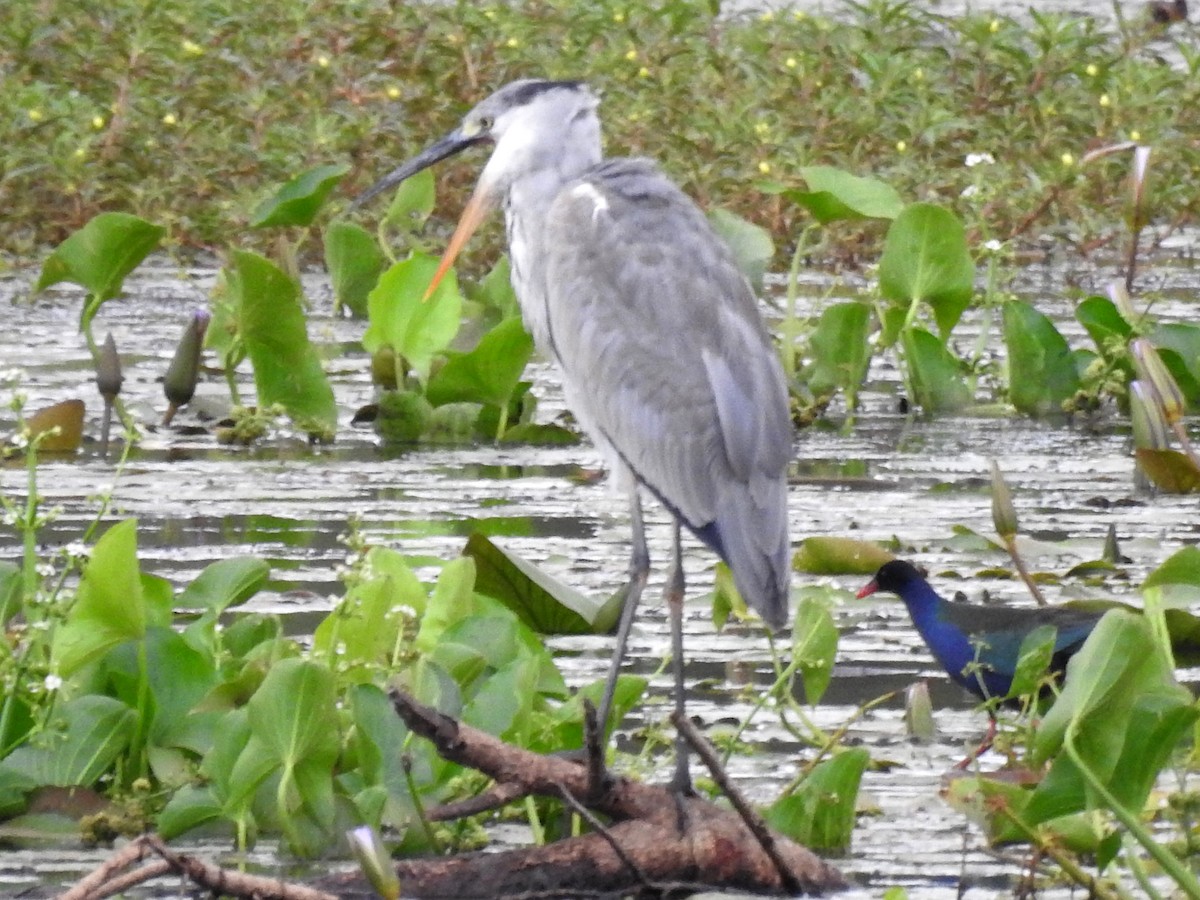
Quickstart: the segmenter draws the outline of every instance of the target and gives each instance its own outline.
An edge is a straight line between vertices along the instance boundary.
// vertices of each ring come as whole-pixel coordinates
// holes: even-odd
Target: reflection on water
[[[112,519],[137,517],[143,567],[182,585],[213,560],[252,552],[271,561],[273,581],[252,606],[284,615],[290,634],[307,634],[342,591],[337,575],[351,523],[366,540],[399,548],[420,564],[457,557],[471,531],[481,531],[581,591],[606,595],[625,579],[629,529],[624,498],[580,474],[602,464],[591,446],[536,448],[502,446],[379,447],[371,432],[346,427],[351,414],[372,399],[366,356],[356,347],[362,324],[328,317],[322,306],[309,329],[323,349],[339,355],[332,381],[344,424],[335,444],[316,448],[288,435],[250,449],[221,448],[205,433],[150,430],[116,486]],[[989,460],[997,458],[1013,490],[1032,567],[1062,574],[1077,562],[1098,558],[1108,527],[1116,527],[1132,584],[1200,530],[1193,500],[1135,495],[1127,434],[1105,422],[1092,431],[1007,418],[954,418],[915,423],[896,413],[896,373],[886,360],[875,360],[853,430],[817,426],[798,436],[789,500],[793,539],[822,533],[893,542],[935,572],[939,589],[1028,601],[1016,582],[976,574],[1004,564],[1004,557],[954,535],[955,526],[990,533]],[[848,590],[836,614],[843,636],[833,682],[811,717],[820,728],[837,729],[865,702],[928,677],[936,712],[939,740],[921,747],[906,740],[899,698],[858,718],[847,736],[893,766],[867,775],[863,795],[879,812],[861,820],[850,856],[838,862],[874,897],[891,884],[909,885],[914,897],[992,896],[1020,872],[1019,863],[986,853],[978,833],[937,797],[943,774],[987,725],[966,694],[947,683],[916,638],[900,604],[885,597],[850,599],[864,579],[797,576],[795,584],[834,583]],[[739,625],[714,633],[704,596],[711,587],[713,556],[691,541],[684,560],[692,600],[686,625],[690,681],[698,685],[688,710],[710,728],[741,722],[774,676],[760,629]],[[8,305],[21,281],[0,282],[0,368],[19,367],[30,410],[76,395],[88,402],[88,432],[97,435],[100,411],[82,338],[76,334],[79,296],[57,291],[27,307]],[[126,401],[143,422],[157,421],[164,404],[159,379],[181,327],[211,278],[210,272],[179,283],[170,270],[131,279],[129,296],[102,307],[96,332],[112,332],[124,357]],[[642,721],[664,721],[669,677],[660,668],[667,644],[665,615],[657,599],[670,539],[665,515],[651,503],[646,510],[655,579],[631,638],[631,670],[652,678],[652,700],[625,725],[626,741]],[[41,492],[61,512],[43,535],[48,549],[76,540],[94,516],[94,495],[112,483],[113,467],[90,445],[75,459],[47,461],[39,472]],[[755,751],[734,756],[730,773],[755,799],[770,798],[809,755],[769,714],[760,714],[744,735]],[[601,678],[612,643],[607,637],[554,638],[568,680],[575,685]],[[205,425],[228,407],[220,373],[208,373],[194,406],[179,414],[181,426]],[[541,364],[532,372],[542,417],[550,420],[563,409],[554,374]],[[6,855],[0,866],[0,892],[30,882],[23,855]],[[1047,294],[1038,307],[1070,313],[1052,272],[1028,279]],[[22,494],[25,474],[19,463],[0,464],[0,486],[9,497]],[[1053,601],[1088,592],[1078,579],[1047,587]],[[20,556],[15,535],[0,529],[0,559]],[[1190,270],[1166,269],[1163,283],[1195,287]],[[1190,307],[1168,301],[1159,313],[1185,318]],[[826,285],[812,284],[812,295],[827,303]],[[0,433],[12,427],[4,397]],[[250,396],[253,384],[244,372],[241,387]]]

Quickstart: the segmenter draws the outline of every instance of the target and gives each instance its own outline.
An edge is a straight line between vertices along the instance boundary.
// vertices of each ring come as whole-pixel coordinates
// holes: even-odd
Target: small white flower
[[[42,562],[35,565],[35,570],[38,575],[44,578],[51,578],[56,572],[54,565],[48,562]]]
[[[82,542],[77,540],[71,542],[66,545],[65,550],[68,556],[75,558],[86,558],[90,556],[90,550],[87,545]]]
[[[47,692],[54,692],[60,689],[63,683],[63,679],[58,675],[51,673],[46,676],[44,680],[44,687]]]
[[[965,166],[972,167],[983,164],[994,164],[995,160],[991,153],[985,152],[980,153],[969,153],[965,158]]]
[[[963,198],[969,198],[976,195],[979,191],[978,185],[972,184],[963,189],[959,196]]]
[[[997,239],[990,239],[983,244],[983,248],[991,252],[997,252],[1002,249],[1002,242]]]

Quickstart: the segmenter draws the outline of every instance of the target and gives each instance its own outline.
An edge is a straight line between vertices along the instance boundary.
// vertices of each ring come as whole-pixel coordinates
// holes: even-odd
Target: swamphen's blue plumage
[[[904,560],[893,560],[881,566],[872,581],[859,592],[860,599],[878,590],[897,594],[905,603],[917,630],[939,663],[956,682],[982,699],[1005,696],[1009,693],[1023,639],[1037,627],[1048,624],[1056,627],[1057,635],[1050,670],[1061,675],[1070,657],[1078,651],[1101,617],[1099,613],[1060,607],[1021,608],[1007,607],[988,607],[948,601],[939,596],[916,568]]]

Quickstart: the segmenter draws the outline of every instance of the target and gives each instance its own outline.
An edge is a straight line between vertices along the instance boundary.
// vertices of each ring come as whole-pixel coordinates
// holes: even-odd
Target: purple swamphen
[[[894,593],[903,600],[918,632],[939,663],[955,682],[982,699],[1006,697],[1010,690],[1018,661],[1021,644],[1027,635],[1041,625],[1053,625],[1057,632],[1050,670],[1060,678],[1071,656],[1079,650],[1102,616],[1101,612],[1061,607],[1020,608],[1010,607],[988,607],[944,600],[915,567],[904,560],[892,560],[883,565],[870,583],[857,594],[860,599],[878,591]]]

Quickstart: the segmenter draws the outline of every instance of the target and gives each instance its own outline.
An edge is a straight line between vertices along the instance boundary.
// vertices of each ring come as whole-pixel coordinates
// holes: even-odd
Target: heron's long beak
[[[477,185],[460,218],[440,261],[439,265],[422,299],[427,300],[431,297],[469,238],[479,226],[492,206],[491,192],[487,183],[481,180]]]
[[[394,187],[415,174],[483,140],[481,136],[468,136],[463,134],[461,129],[455,129],[417,155],[390,172],[353,200],[349,209],[356,209],[385,191]]]
[[[356,208],[421,171],[469,147],[487,140],[486,135],[465,135],[461,128],[451,132],[382,178],[351,202],[351,209]],[[481,182],[474,192],[442,257],[439,267],[424,296],[426,300],[432,295],[470,236],[482,221],[490,207],[489,194],[485,183]]]

